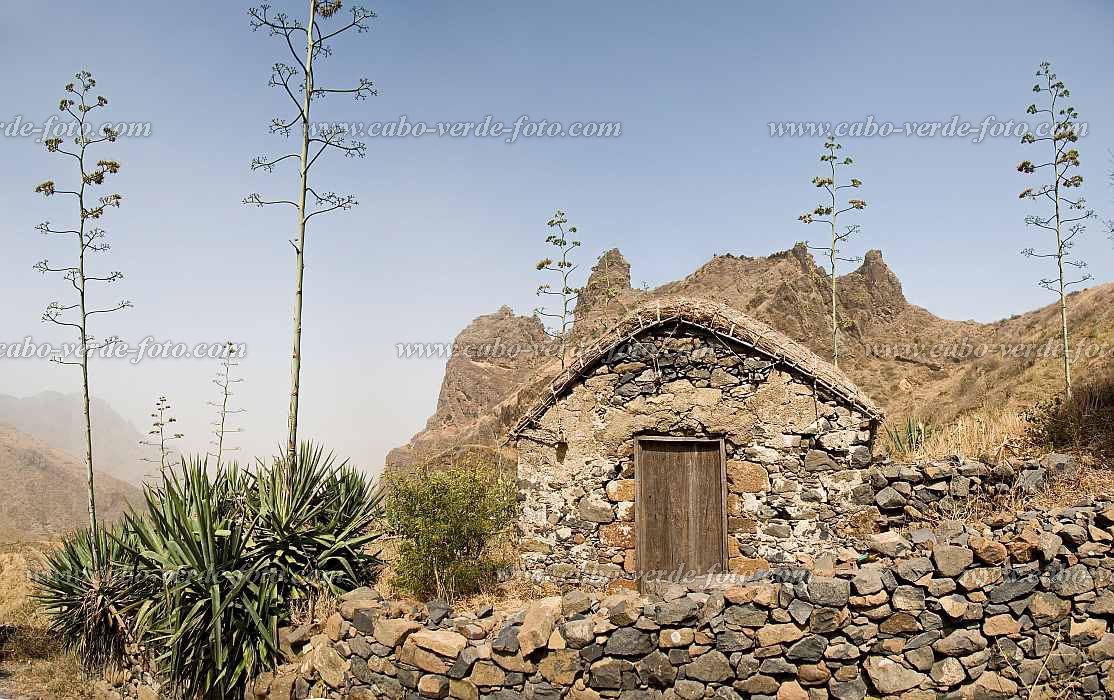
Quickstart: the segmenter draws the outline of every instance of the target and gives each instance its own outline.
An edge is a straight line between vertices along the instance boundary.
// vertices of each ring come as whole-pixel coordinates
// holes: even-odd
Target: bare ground
[[[92,699],[91,685],[74,656],[60,650],[58,643],[49,633],[46,620],[31,599],[33,589],[29,576],[30,568],[37,559],[37,553],[50,544],[30,544],[26,545],[6,545],[0,548],[0,699],[9,700]]]

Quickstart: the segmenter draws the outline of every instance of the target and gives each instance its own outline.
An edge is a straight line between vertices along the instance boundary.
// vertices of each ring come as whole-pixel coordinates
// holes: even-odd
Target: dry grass
[[[50,635],[46,618],[31,598],[33,588],[29,574],[43,548],[51,545],[6,546],[0,554],[0,696],[14,700],[60,698],[75,699],[92,697],[91,683],[74,657],[60,651],[58,641]]]
[[[1043,488],[1027,502],[1031,509],[1040,510],[1074,505],[1086,500],[1114,499],[1114,470],[1090,456],[1084,454],[1081,458],[1081,468],[1077,476],[1067,479],[1060,479],[1046,483]]]
[[[1032,452],[1024,439],[1025,424],[1017,411],[1006,409],[987,409],[964,416],[945,426],[938,426],[913,418],[902,421],[887,422],[884,443],[890,454],[895,460],[914,461],[945,459],[956,456],[969,459],[988,458],[995,461],[1027,456]],[[909,439],[908,420],[925,426],[924,439]]]
[[[945,504],[937,504],[925,514],[927,520],[932,523],[937,524],[947,521],[955,521],[974,524],[984,523],[993,515],[1005,512],[1020,512],[1024,510],[1023,499],[1018,493],[1012,492],[1004,496],[991,497],[984,494],[973,494],[965,498],[958,498],[952,499]]]
[[[327,591],[314,591],[308,598],[291,602],[290,610],[290,626],[296,626],[304,623],[323,622],[339,609],[339,597]]]
[[[506,582],[497,584],[485,590],[458,600],[456,604],[461,609],[474,610],[489,606],[497,610],[513,611],[521,608],[523,602],[559,595],[561,591],[557,585],[551,582],[539,583],[525,576],[517,575]]]
[[[882,439],[892,458],[901,461],[929,461],[957,457],[1018,465],[1024,460],[1039,457],[1054,449],[1072,452],[1080,462],[1080,472],[1073,477],[1046,481],[1035,494],[1023,494],[1015,488],[998,495],[978,494],[956,500],[928,515],[931,520],[957,520],[967,522],[984,522],[1005,513],[1017,513],[1033,510],[1041,511],[1075,505],[1083,501],[1114,498],[1114,471],[1111,467],[1110,451],[1099,447],[1108,445],[1114,430],[1114,424],[1105,420],[1114,402],[1111,390],[1088,386],[1078,389],[1071,413],[1061,419],[1072,425],[1080,425],[1087,439],[1073,440],[1074,449],[1062,444],[1039,444],[1034,438],[1033,424],[1025,419],[1022,413],[1008,408],[986,409],[969,414],[945,426],[932,427],[913,418],[889,423]],[[918,434],[919,425],[925,425],[923,433]]]

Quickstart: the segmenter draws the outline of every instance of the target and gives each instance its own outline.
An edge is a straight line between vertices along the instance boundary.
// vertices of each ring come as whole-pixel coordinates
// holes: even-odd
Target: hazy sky
[[[464,121],[532,119],[621,122],[620,138],[409,138],[370,138],[364,160],[338,160],[322,171],[322,187],[360,196],[357,210],[314,221],[307,246],[302,431],[372,469],[423,425],[434,407],[444,361],[396,359],[398,341],[448,341],[472,318],[507,303],[522,314],[536,305],[534,263],[544,252],[545,220],[559,206],[580,229],[587,255],[618,245],[632,264],[634,282],[654,285],[686,275],[716,253],[768,255],[812,234],[795,217],[815,204],[814,175],[820,138],[771,138],[769,122],[786,120],[969,121],[1024,119],[1036,64],[1048,58],[1067,82],[1090,133],[1081,141],[1087,197],[1105,217],[1114,213],[1114,196],[1103,174],[1110,167],[1114,6],[1111,2],[842,3],[705,2],[430,3],[389,0],[373,5],[379,16],[371,32],[339,41],[318,80],[374,79],[381,94],[363,103],[333,98],[321,103],[320,118],[345,121]],[[239,202],[251,191],[290,196],[296,172],[250,173],[251,157],[289,147],[266,128],[284,99],[267,85],[270,67],[286,49],[248,26],[245,4],[233,1],[161,2],[7,2],[0,30],[0,123],[20,117],[40,123],[54,112],[63,86],[79,68],[94,71],[113,120],[151,122],[151,137],[123,140],[101,151],[124,165],[113,185],[127,200],[104,220],[114,249],[98,263],[128,276],[100,299],[132,298],[135,309],[99,321],[96,334],[194,343],[232,339],[248,344],[239,399],[246,432],[236,438],[248,454],[269,452],[285,437],[293,263],[290,212],[247,208]],[[1012,138],[891,137],[845,138],[869,203],[852,253],[880,247],[913,301],[944,317],[993,320],[1052,301],[1034,282],[1045,271],[1016,252],[1042,240],[1021,223],[1028,210],[1016,193],[1029,184],[1013,167],[1032,152]],[[33,231],[40,221],[66,222],[65,202],[33,195],[34,184],[50,177],[64,183],[68,164],[28,137],[0,137],[2,227],[0,342],[62,338],[39,322],[42,307],[64,287],[31,269],[43,257],[64,261],[68,248]],[[95,368],[94,390],[142,429],[156,396],[169,395],[192,450],[204,448],[215,390],[212,360],[150,359],[137,365],[108,359]],[[0,360],[0,394],[77,389],[76,371],[43,360]],[[1078,248],[1102,283],[1114,278],[1112,247],[1097,224]],[[304,3],[272,0],[277,7],[301,14]]]

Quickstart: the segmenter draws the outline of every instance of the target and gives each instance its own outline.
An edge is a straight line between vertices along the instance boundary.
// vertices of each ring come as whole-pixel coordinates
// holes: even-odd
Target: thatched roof
[[[537,421],[551,405],[577,381],[584,377],[616,347],[656,327],[678,323],[716,335],[726,340],[748,348],[776,363],[779,368],[807,377],[821,390],[829,393],[872,419],[881,419],[885,413],[841,371],[818,356],[806,347],[764,324],[724,304],[702,299],[671,297],[643,304],[581,351],[552,380],[543,395],[510,431],[511,439]]]

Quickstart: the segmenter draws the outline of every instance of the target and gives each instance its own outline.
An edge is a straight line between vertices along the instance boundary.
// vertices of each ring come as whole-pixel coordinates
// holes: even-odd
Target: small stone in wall
[[[869,536],[869,546],[871,550],[886,557],[892,558],[896,558],[900,555],[911,550],[912,546],[908,541],[897,532],[891,531],[876,534]]]
[[[614,520],[614,512],[611,505],[605,501],[596,497],[590,496],[581,499],[578,508],[578,513],[581,518],[589,522],[602,523],[608,523]]]
[[[810,472],[825,471],[837,471],[839,467],[830,455],[824,451],[815,449],[807,451],[804,461],[804,466],[805,470]]]
[[[633,521],[635,517],[635,504],[631,501],[618,502],[616,509],[619,520],[627,522]]]
[[[952,578],[959,576],[965,569],[973,563],[974,555],[971,549],[955,545],[937,545],[933,550],[932,554],[937,570],[941,576]]]
[[[777,464],[782,460],[783,456],[778,450],[768,447],[753,445],[745,449],[744,453],[749,460],[763,464]]]
[[[614,522],[607,525],[600,527],[599,532],[600,541],[604,546],[625,549],[633,549],[635,542],[635,528],[633,522]]]
[[[819,440],[820,446],[827,450],[842,452],[848,451],[858,440],[858,432],[854,430],[841,430],[824,434],[820,436]]]
[[[1008,551],[1005,545],[995,540],[981,537],[971,537],[968,542],[975,555],[981,562],[993,565],[1000,564],[1006,560],[1008,555]]]
[[[865,669],[875,687],[884,694],[898,694],[919,686],[927,677],[923,674],[906,668],[889,659],[881,657],[870,657],[865,664]]]
[[[606,487],[607,498],[613,502],[634,501],[635,499],[636,482],[632,479],[618,479],[608,483]]]

